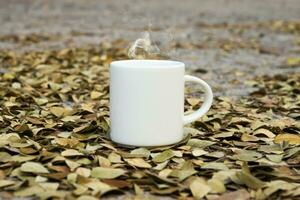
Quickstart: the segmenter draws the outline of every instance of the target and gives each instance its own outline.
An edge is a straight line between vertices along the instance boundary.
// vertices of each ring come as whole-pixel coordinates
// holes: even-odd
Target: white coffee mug
[[[183,140],[183,126],[196,120],[207,112],[212,104],[213,96],[211,88],[206,82],[194,76],[184,75],[185,71],[185,65],[181,62],[165,60],[123,60],[119,61],[115,61],[110,64],[110,117],[111,123],[110,136],[111,140],[119,144],[134,146],[157,146],[173,144]],[[204,101],[201,107],[194,113],[184,116],[184,85],[185,81],[198,82],[204,91]]]

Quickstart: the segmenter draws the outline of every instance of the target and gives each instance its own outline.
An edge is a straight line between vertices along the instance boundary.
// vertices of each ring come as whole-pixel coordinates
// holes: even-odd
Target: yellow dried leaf
[[[142,148],[138,148],[133,150],[130,152],[130,154],[135,155],[144,156],[142,157],[148,158],[150,154],[150,151],[148,149]]]
[[[74,149],[68,149],[64,151],[60,154],[65,157],[73,156],[77,156],[84,155],[78,151]]]
[[[200,100],[201,99],[193,98],[189,98],[188,97],[187,102],[193,107],[199,104]]]
[[[80,114],[79,116],[77,115],[73,115],[75,116],[66,116],[62,119],[61,120],[65,122],[69,122],[72,121],[70,122],[75,122],[81,118]]]
[[[41,187],[37,185],[34,186],[32,186],[16,191],[14,194],[15,196],[22,197],[30,196],[43,193],[44,192],[46,191]]]
[[[84,177],[89,177],[91,174],[91,170],[87,168],[82,167],[78,167],[80,168],[77,168],[75,172],[79,175],[83,176]]]
[[[82,104],[81,107],[82,109],[89,112],[94,113],[93,108],[93,104],[89,103],[90,104],[86,103],[88,104]]]
[[[224,163],[216,162],[208,162],[204,163],[201,167],[203,169],[207,169],[222,170],[228,170],[228,168]]]
[[[48,190],[57,190],[59,186],[59,183],[50,183],[45,182],[37,184],[43,188],[43,189]]]
[[[36,173],[49,173],[48,169],[44,167],[41,163],[33,162],[26,162],[21,165],[21,171],[25,172]]]
[[[196,177],[192,182],[189,187],[191,191],[193,196],[197,199],[201,199],[207,195],[211,190],[210,186],[206,183],[206,181],[198,177]]]
[[[11,80],[15,78],[15,74],[11,73],[4,73],[3,78],[5,80]]]
[[[10,180],[0,180],[0,188],[8,186],[15,184],[15,182]]]
[[[133,166],[141,168],[151,168],[152,166],[141,158],[132,158],[128,159],[125,159],[126,162]]]
[[[269,138],[274,138],[275,136],[275,134],[270,131],[270,130],[262,128],[255,130],[253,134],[253,135],[257,136],[256,135],[262,134],[268,137]]]
[[[247,134],[248,133],[243,133],[242,138],[241,136],[241,141],[247,142],[254,141],[258,141],[259,139],[259,138],[253,135]]]
[[[276,143],[280,143],[284,141],[289,142],[289,144],[296,144],[296,145],[300,144],[300,136],[295,134],[290,134],[286,133],[288,134],[280,134],[275,137],[274,142]]]
[[[221,180],[214,178],[211,179],[207,181],[209,182],[207,182],[210,187],[212,190],[212,192],[217,193],[222,193],[226,192],[226,188],[224,184]]]
[[[196,148],[194,150],[193,148],[192,155],[196,157],[204,155],[210,153],[202,149]]]
[[[121,156],[113,152],[109,154],[108,159],[111,163],[121,163],[124,161],[121,160]]]
[[[167,165],[169,161],[168,160],[166,161],[158,164],[152,169],[159,170],[163,170]]]
[[[182,181],[196,173],[198,172],[194,169],[193,163],[190,161],[183,161],[183,165],[182,165],[181,169],[175,170],[174,169],[170,175],[174,177],[176,177],[180,180],[178,181]]]
[[[134,186],[135,194],[140,197],[144,197],[144,191],[136,184],[134,184]],[[139,199],[138,197],[137,199]]]
[[[76,139],[60,138],[55,138],[55,140],[59,145],[64,146],[74,147],[80,142]]]
[[[114,188],[109,185],[104,183],[97,180],[96,181],[92,181],[88,182],[85,184],[83,185],[93,190],[92,195],[95,195],[100,193],[102,195],[111,190],[114,189]],[[86,198],[82,198],[82,200],[86,200]]]
[[[288,66],[292,66],[299,65],[300,63],[300,57],[289,57],[286,62]]]
[[[165,150],[164,152],[157,154],[159,155],[154,156],[153,160],[152,158],[153,162],[163,162],[175,156],[174,152],[172,150],[168,149],[169,150]]]
[[[62,117],[64,115],[65,109],[66,108],[60,107],[51,107],[50,110],[51,113],[57,117]]]
[[[92,169],[91,176],[95,178],[108,179],[113,179],[118,177],[126,173],[126,171],[122,169],[116,168],[109,168],[97,167]]]
[[[256,151],[246,150],[236,150],[235,153],[236,154],[232,156],[232,158],[240,161],[255,161],[262,157],[262,154]]]
[[[101,92],[96,91],[92,91],[90,95],[92,99],[95,99],[99,98],[102,94]]]
[[[250,188],[254,189],[258,189],[264,186],[264,182],[263,182],[252,175],[248,173],[243,172],[239,172],[236,174],[239,180]]]
[[[71,160],[65,160],[65,161],[67,165],[70,169],[72,171],[74,171],[77,167],[81,166],[81,164],[73,161]]]
[[[214,144],[216,143],[208,140],[193,139],[189,139],[187,145],[192,147],[195,148],[205,148]]]
[[[161,170],[158,174],[159,177],[166,178],[172,173],[172,170],[170,169],[163,169],[165,170]]]

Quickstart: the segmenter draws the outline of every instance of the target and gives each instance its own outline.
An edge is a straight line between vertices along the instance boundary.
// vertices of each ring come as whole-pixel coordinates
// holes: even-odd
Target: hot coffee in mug
[[[193,76],[185,75],[185,64],[181,62],[165,60],[123,60],[119,61],[115,61],[110,64],[110,113],[111,125],[110,136],[113,141],[120,144],[134,146],[157,146],[173,144],[183,140],[183,125],[193,122],[205,114],[209,109],[212,103],[213,97],[212,91],[209,85],[201,79]],[[188,81],[198,83],[202,88],[204,92],[204,101],[201,107],[193,113],[188,115],[184,115],[184,84]]]

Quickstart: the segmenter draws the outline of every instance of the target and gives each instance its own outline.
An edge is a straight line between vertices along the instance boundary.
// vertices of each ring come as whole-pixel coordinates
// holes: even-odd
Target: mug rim
[[[120,60],[114,61],[110,63],[110,66],[118,67],[133,68],[176,68],[185,67],[185,65],[183,62],[170,60],[164,60],[140,59],[142,60],[136,59],[129,59],[125,60]]]

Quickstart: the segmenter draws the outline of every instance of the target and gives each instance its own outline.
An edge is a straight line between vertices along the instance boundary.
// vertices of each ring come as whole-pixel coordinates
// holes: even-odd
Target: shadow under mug
[[[182,140],[184,136],[183,131],[184,125],[193,122],[205,114],[211,106],[213,99],[213,94],[209,85],[201,79],[193,76],[185,75],[185,65],[181,62],[166,60],[122,60],[120,61],[115,61],[110,64],[110,119],[111,123],[110,136],[111,140],[119,144],[134,146],[160,146],[173,144]],[[188,115],[184,115],[184,85],[187,81],[199,83],[204,92],[204,101],[201,107],[196,111]]]

